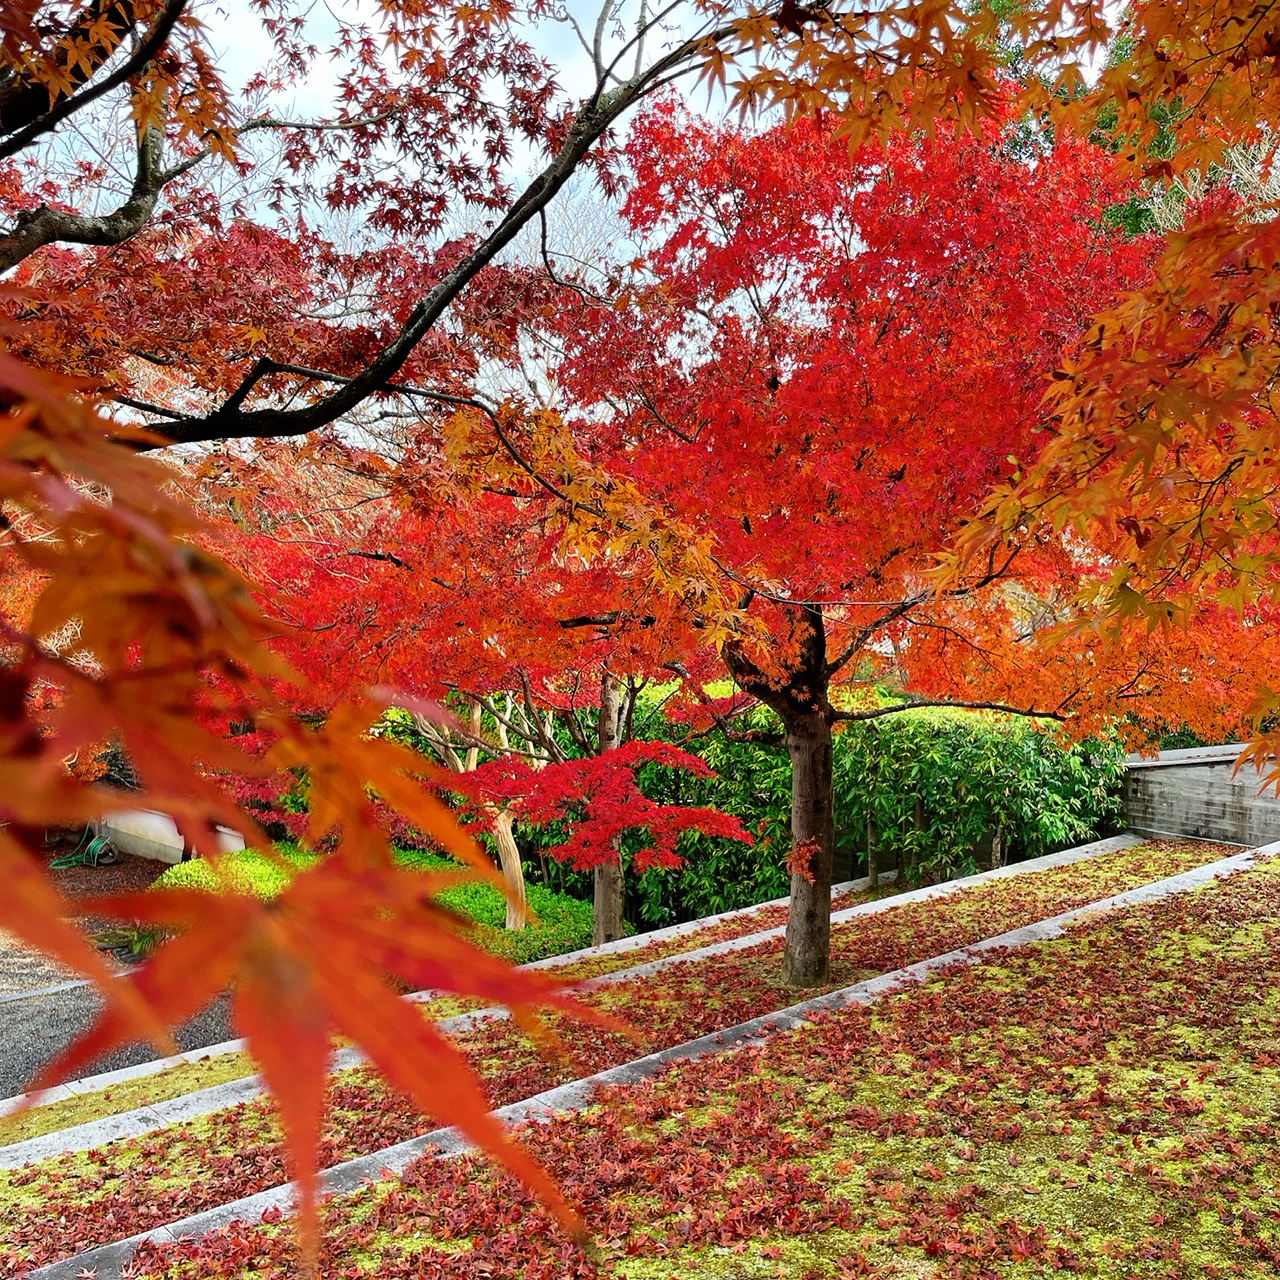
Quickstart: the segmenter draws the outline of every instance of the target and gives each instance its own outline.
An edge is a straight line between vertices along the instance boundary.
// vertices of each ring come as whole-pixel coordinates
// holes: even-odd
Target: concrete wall
[[[1146,834],[1184,835],[1239,844],[1252,847],[1280,839],[1280,801],[1273,790],[1262,791],[1259,771],[1250,764],[1236,771],[1236,762],[1245,744],[1234,744],[1226,746],[1164,752],[1153,758],[1129,757],[1124,791],[1124,814],[1130,829]]]

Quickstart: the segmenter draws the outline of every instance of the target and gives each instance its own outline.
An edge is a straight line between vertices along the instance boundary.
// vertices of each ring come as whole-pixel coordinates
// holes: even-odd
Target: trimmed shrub
[[[939,880],[973,871],[989,853],[992,833],[1004,830],[1006,860],[1014,861],[1090,840],[1119,822],[1124,749],[1117,737],[1072,744],[1051,725],[988,713],[924,708],[837,728],[834,744],[834,797],[839,868],[865,866],[868,812],[873,818],[881,866],[887,857],[900,860],[909,880]],[[757,835],[754,848],[699,836],[687,837],[679,846],[687,865],[674,872],[650,872],[627,880],[642,919],[654,926],[694,918],[786,895],[790,884],[785,865],[790,845],[791,768],[785,748],[731,741],[714,731],[700,741],[698,751],[720,777],[710,780],[656,774],[645,778],[645,792],[663,803],[710,804],[735,815]],[[739,722],[740,729],[780,729],[773,714],[759,707]],[[655,733],[679,735],[680,727],[658,724]]]

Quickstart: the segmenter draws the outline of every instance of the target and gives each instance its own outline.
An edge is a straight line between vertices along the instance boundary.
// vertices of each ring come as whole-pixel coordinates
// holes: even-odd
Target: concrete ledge
[[[1239,742],[1224,745],[1163,751],[1157,755],[1146,757],[1136,754],[1125,757],[1126,770],[1139,770],[1184,767],[1190,765],[1229,762],[1234,764],[1249,747],[1248,743]]]
[[[710,927],[726,921],[741,918],[771,907],[786,907],[790,901],[787,896],[666,927],[660,929],[532,962],[522,968],[541,969],[562,967],[588,958],[640,949]],[[833,885],[831,891],[833,899],[845,893],[867,890],[870,879],[863,877]],[[892,884],[896,879],[896,870],[880,873],[879,882]]]
[[[1096,913],[1144,904],[1186,892],[1249,868],[1258,857],[1280,853],[1280,841],[1117,895],[880,976],[698,1038],[497,1110],[492,1114],[506,1124],[544,1120],[590,1107],[600,1087],[629,1084],[653,1076],[669,1064],[725,1053],[781,1035],[820,1013],[836,1011],[854,1004],[866,1005],[918,983],[947,968],[976,963],[985,956],[1060,937],[1073,922]],[[28,1272],[26,1280],[76,1280],[90,1272],[99,1280],[119,1280],[137,1246],[145,1242],[163,1244],[200,1238],[233,1222],[255,1225],[269,1209],[288,1212],[293,1202],[293,1185],[284,1184]],[[454,1129],[438,1129],[420,1137],[332,1167],[320,1176],[323,1194],[349,1194],[375,1181],[392,1177],[426,1154],[451,1157],[471,1148]]]
[[[117,1084],[160,1073],[175,1066],[244,1051],[247,1045],[242,1038],[220,1042],[176,1055],[96,1074],[52,1087],[37,1096],[24,1093],[0,1100],[0,1116],[11,1114],[26,1107],[113,1087]],[[634,950],[718,924],[723,921],[749,915],[766,907],[787,905],[788,898],[780,898],[665,928],[529,963],[520,968],[543,969],[559,967],[585,958]],[[77,980],[54,987],[0,996],[0,1001],[28,999],[93,985],[87,980]],[[867,888],[866,877],[833,885],[832,897]],[[424,1001],[437,997],[436,991],[410,993],[407,999]],[[897,872],[884,872],[880,877],[881,882],[893,882]]]
[[[181,1064],[243,1051],[247,1046],[241,1038],[221,1042],[173,1056],[97,1074],[53,1087],[36,1098],[24,1093],[0,1101],[0,1116],[34,1105],[107,1088],[164,1071]],[[556,968],[593,956],[629,952],[756,912],[766,907],[787,905],[789,899],[784,897],[592,947],[534,962],[522,967],[534,969]],[[988,878],[1005,876],[1069,863],[1137,843],[1137,837],[1121,835],[959,880],[917,891],[913,894],[938,894]],[[21,999],[91,985],[88,981],[79,981],[36,992],[19,993],[2,999]],[[832,896],[868,888],[866,877],[833,885]],[[436,992],[413,992],[408,999],[424,1000],[433,998]],[[895,882],[896,872],[882,872],[880,882]],[[844,917],[844,913],[834,913],[833,920]],[[907,900],[901,894],[894,901]]]
[[[0,1169],[12,1168],[62,1155],[92,1149],[122,1138],[140,1137],[168,1124],[189,1120],[256,1099],[265,1093],[260,1077],[256,1074],[156,1103],[0,1147]],[[1013,865],[855,905],[832,914],[832,929],[860,917],[878,914],[906,904],[945,897],[992,880],[1004,879],[1080,862],[1141,842],[1135,836],[1122,835]],[[589,979],[577,985],[583,991],[652,976],[674,967],[760,946],[785,937],[785,924]],[[462,1033],[485,1022],[507,1019],[510,1011],[498,1005],[440,1020],[437,1028],[446,1033]],[[345,1048],[334,1055],[331,1070],[344,1070],[363,1064],[367,1058],[356,1048]],[[143,1065],[111,1074],[124,1080],[146,1076]],[[577,953],[579,957],[607,953],[603,947]],[[748,915],[759,907],[727,913],[730,918]],[[432,992],[414,993],[409,999],[430,999]],[[614,944],[605,946],[626,951]]]

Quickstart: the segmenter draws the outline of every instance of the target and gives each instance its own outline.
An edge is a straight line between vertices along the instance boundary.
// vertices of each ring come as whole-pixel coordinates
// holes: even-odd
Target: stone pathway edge
[[[0,1170],[71,1153],[92,1149],[112,1141],[141,1136],[169,1124],[191,1119],[256,1099],[264,1092],[259,1075],[253,1074],[173,1098],[0,1147]],[[860,904],[832,914],[833,926],[864,915],[878,914],[895,906],[947,896],[978,884],[1087,860],[1141,842],[1137,836],[1122,835],[994,870]],[[649,976],[671,967],[753,947],[786,934],[783,925],[586,980],[581,986],[583,990]],[[440,1030],[460,1033],[479,1022],[508,1016],[505,1009],[493,1008],[440,1020]],[[90,1078],[102,1089],[122,1080],[154,1074],[140,1069],[152,1063]],[[365,1059],[359,1050],[348,1048],[335,1053],[331,1069],[337,1071],[359,1066]],[[172,1065],[219,1052],[233,1052],[244,1046],[241,1040],[167,1060]],[[573,953],[578,958],[608,953],[606,946]],[[0,1103],[0,1116],[22,1104],[21,1100]],[[733,917],[759,910],[759,906],[726,914]],[[55,1101],[59,1096],[55,1087],[41,1101]],[[75,1094],[91,1092],[80,1082]],[[707,918],[702,927],[727,917]],[[832,894],[848,890],[838,885]],[[529,967],[545,967],[545,962],[537,962]],[[866,882],[850,882],[854,888]]]
[[[34,1099],[23,1093],[0,1100],[0,1117],[28,1105],[41,1105],[113,1087],[118,1084],[156,1074],[173,1067],[241,1051],[245,1047],[243,1039],[232,1039],[167,1057],[92,1075],[51,1087]],[[665,928],[529,963],[521,968],[541,969],[565,965],[587,957],[639,948],[773,906],[785,906],[789,899],[784,897]],[[93,985],[85,979],[56,986],[0,997],[0,1002],[35,998]],[[869,881],[865,877],[832,886],[832,897],[866,888]],[[894,882],[897,872],[881,872],[881,881]],[[428,998],[432,992],[415,992],[409,998]]]
[[[1258,858],[1280,854],[1280,840],[1104,899],[906,967],[672,1047],[497,1110],[492,1114],[505,1124],[544,1120],[590,1107],[600,1086],[630,1084],[650,1077],[672,1062],[692,1061],[760,1043],[792,1029],[816,1014],[859,1004],[870,1004],[957,965],[977,963],[987,952],[1012,950],[1060,937],[1071,923],[1092,914],[1156,901],[1192,890],[1250,868]],[[291,1184],[284,1184],[27,1272],[23,1280],[76,1280],[88,1272],[98,1280],[118,1280],[139,1245],[145,1242],[162,1244],[200,1238],[232,1222],[253,1225],[269,1210],[291,1211],[293,1193]],[[434,1147],[439,1159],[458,1155],[469,1149],[467,1141],[451,1129],[442,1129],[329,1168],[320,1176],[324,1195],[343,1195],[399,1173]]]
[[[158,1073],[186,1063],[243,1051],[244,1040],[234,1039],[175,1055],[70,1081],[44,1090],[37,1099],[23,1094],[0,1100],[0,1117],[27,1106],[52,1103]],[[767,908],[786,905],[789,898],[784,897],[634,936],[529,963],[526,967],[537,969],[561,967],[589,957],[638,949]],[[911,892],[919,896],[938,896],[982,881],[1080,861],[1141,842],[1142,836],[1126,833],[1046,856]],[[865,877],[832,886],[832,897],[869,887]],[[90,984],[79,981],[45,992],[26,992],[19,999]],[[896,872],[881,872],[880,881],[894,882]],[[910,900],[906,894],[895,896],[894,901]],[[412,994],[424,999],[430,992]]]

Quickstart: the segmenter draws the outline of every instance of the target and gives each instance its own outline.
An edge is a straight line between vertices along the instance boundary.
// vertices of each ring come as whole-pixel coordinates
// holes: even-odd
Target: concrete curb
[[[652,1076],[669,1064],[713,1056],[765,1041],[790,1030],[819,1013],[836,1011],[854,1004],[867,1005],[954,966],[973,964],[992,952],[1007,951],[1061,936],[1072,922],[1096,913],[1144,904],[1187,892],[1249,868],[1258,857],[1280,853],[1280,840],[1084,906],[880,976],[698,1038],[496,1110],[493,1115],[506,1124],[547,1120],[556,1115],[580,1111],[591,1105],[600,1087],[633,1083]],[[288,1212],[292,1204],[292,1184],[284,1184],[25,1273],[27,1280],[73,1280],[91,1270],[98,1280],[118,1280],[137,1247],[144,1242],[163,1244],[200,1238],[233,1221],[253,1225],[269,1210]],[[370,1183],[399,1173],[433,1149],[444,1158],[471,1149],[465,1139],[451,1129],[442,1129],[335,1166],[320,1175],[324,1195],[349,1194]]]
[[[175,1066],[242,1051],[245,1047],[244,1039],[233,1039],[168,1057],[89,1076],[44,1090],[37,1098],[24,1093],[0,1101],[0,1117],[23,1107],[58,1101],[159,1073]],[[534,962],[522,967],[541,969],[561,967],[590,957],[636,950],[771,907],[787,905],[788,898],[781,898],[712,916]],[[1141,842],[1140,836],[1125,834],[966,878],[910,892],[918,898],[942,895],[990,878],[1000,878],[1083,860]],[[832,886],[832,897],[869,887],[865,877]],[[408,998],[427,999],[434,993],[417,991]],[[879,879],[890,882],[896,879],[896,872],[884,872]],[[91,985],[82,981],[52,990]],[[911,900],[907,894],[895,895],[894,902]],[[833,913],[833,922],[846,917],[846,912]],[[23,993],[23,997],[40,993]]]
[[[167,1100],[0,1147],[0,1169],[11,1168],[93,1148],[124,1138],[140,1137],[166,1125],[192,1119],[257,1099],[265,1093],[260,1076],[254,1074]],[[1123,835],[994,870],[860,904],[832,914],[832,929],[859,917],[881,913],[900,905],[944,897],[986,882],[1073,864],[1141,842],[1135,837]],[[783,937],[787,927],[783,925],[586,980],[578,988],[586,990],[652,976],[673,967],[749,949]],[[505,1008],[491,1007],[441,1020],[437,1027],[447,1033],[464,1032],[483,1022],[501,1020],[510,1015]],[[335,1054],[330,1070],[346,1070],[367,1061],[360,1051],[350,1047]],[[148,1074],[135,1067],[111,1074],[132,1079]],[[575,953],[579,957],[601,954],[604,948]],[[748,914],[759,907],[731,913],[730,917]]]
[[[6,1004],[24,1000],[58,994],[65,991],[82,988],[93,984],[85,980],[73,980],[51,986],[13,992],[0,995],[0,1004]]]
[[[162,1072],[176,1066],[243,1051],[246,1046],[243,1039],[236,1038],[171,1056],[95,1074],[49,1088],[34,1096],[24,1093],[0,1100],[0,1118],[29,1105],[42,1105],[97,1091]],[[774,906],[785,906],[789,900],[784,897],[665,928],[529,963],[520,968],[541,969],[560,967],[585,958],[638,949]],[[0,1002],[27,999],[92,986],[86,979],[1,997]],[[864,877],[832,886],[832,897],[868,888],[868,879]],[[412,993],[406,998],[421,1000],[432,998],[436,993],[425,991]],[[896,872],[881,873],[880,881],[893,882],[896,878]]]

